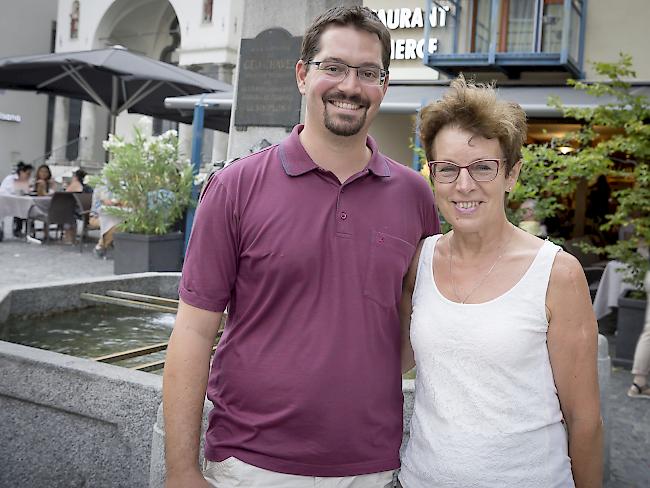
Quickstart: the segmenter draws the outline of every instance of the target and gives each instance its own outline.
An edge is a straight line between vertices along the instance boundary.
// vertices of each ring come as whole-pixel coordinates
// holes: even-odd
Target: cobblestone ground
[[[609,395],[612,421],[611,430],[611,476],[607,488],[645,488],[650,487],[650,399],[632,399],[626,396],[626,392],[631,382],[631,376],[628,371],[614,367],[610,384]]]
[[[113,261],[109,259],[98,259],[92,252],[95,242],[85,242],[82,254],[79,250],[79,245],[67,245],[60,241],[52,241],[46,244],[29,244],[21,239],[16,239],[8,235],[6,222],[4,239],[0,244],[0,289],[32,283],[52,283],[63,280],[78,278],[108,276],[113,275]]]
[[[609,391],[609,397],[611,413],[611,476],[606,488],[650,488],[650,400],[642,399],[631,399],[625,395],[632,379],[629,371],[619,368],[613,368]],[[60,242],[40,245],[27,244],[8,235],[7,227],[5,223],[5,239],[0,244],[0,289],[30,283],[50,283],[64,279],[90,277],[109,276],[113,274],[113,263],[110,258],[106,260],[96,258],[92,252],[93,243],[86,243],[83,253],[79,253],[78,246],[65,245]],[[600,331],[606,334],[610,342],[610,355],[614,355],[615,337],[612,331],[615,315],[610,315],[600,322]]]
[[[609,391],[609,400],[611,420],[611,442],[610,479],[606,486],[608,488],[650,488],[650,399],[634,399],[627,397],[626,393],[631,383],[632,377],[629,371],[615,366],[612,370]],[[604,326],[610,334],[606,335],[610,344],[610,356],[614,355],[616,339],[609,326]],[[616,315],[610,315],[602,322],[613,321]]]

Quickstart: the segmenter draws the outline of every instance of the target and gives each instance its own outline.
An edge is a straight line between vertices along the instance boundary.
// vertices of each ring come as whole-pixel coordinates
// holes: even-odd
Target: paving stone
[[[7,237],[5,231],[5,239],[0,244],[0,289],[33,283],[48,284],[60,281],[78,278],[113,276],[113,261],[109,259],[99,259],[92,252],[95,243],[89,242],[84,244],[84,250],[80,254],[78,245],[66,245],[60,241],[41,244],[29,244],[22,240]]]

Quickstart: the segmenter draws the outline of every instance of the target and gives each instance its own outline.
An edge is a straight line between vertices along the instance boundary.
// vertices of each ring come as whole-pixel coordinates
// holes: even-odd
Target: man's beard
[[[358,97],[335,96],[329,95],[323,98],[324,110],[324,125],[329,131],[338,136],[343,136],[347,137],[355,135],[364,127],[366,121],[368,102]],[[361,106],[360,110],[363,114],[359,117],[350,116],[339,114],[335,116],[331,115],[328,110],[330,106],[329,102],[330,98],[339,101],[352,103]]]

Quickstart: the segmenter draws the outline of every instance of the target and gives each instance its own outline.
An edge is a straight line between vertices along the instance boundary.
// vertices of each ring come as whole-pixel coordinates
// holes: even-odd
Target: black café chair
[[[79,247],[80,253],[83,252],[83,243],[89,228],[89,222],[92,204],[92,193],[72,193],[77,203],[77,210],[76,219],[82,221],[82,227],[81,234],[79,238]]]
[[[66,224],[73,228],[76,226],[77,201],[72,193],[64,192],[57,192],[53,194],[51,203],[47,214],[43,216],[36,216],[31,218],[31,228],[33,228],[34,221],[38,220],[43,222],[44,240],[49,240],[50,227],[55,224],[56,230],[61,236],[63,228]]]

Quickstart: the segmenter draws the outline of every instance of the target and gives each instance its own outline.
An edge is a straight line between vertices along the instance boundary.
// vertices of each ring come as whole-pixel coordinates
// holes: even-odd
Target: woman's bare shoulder
[[[576,257],[569,253],[563,250],[558,251],[558,252],[554,262],[551,274],[551,281],[554,277],[558,280],[571,280],[577,277],[584,278],[584,272],[580,263]]]
[[[552,309],[557,307],[570,309],[584,302],[584,306],[591,305],[591,301],[585,275],[581,265],[577,259],[573,255],[561,249],[557,254],[551,270],[551,274],[549,282],[547,298],[547,305]]]

